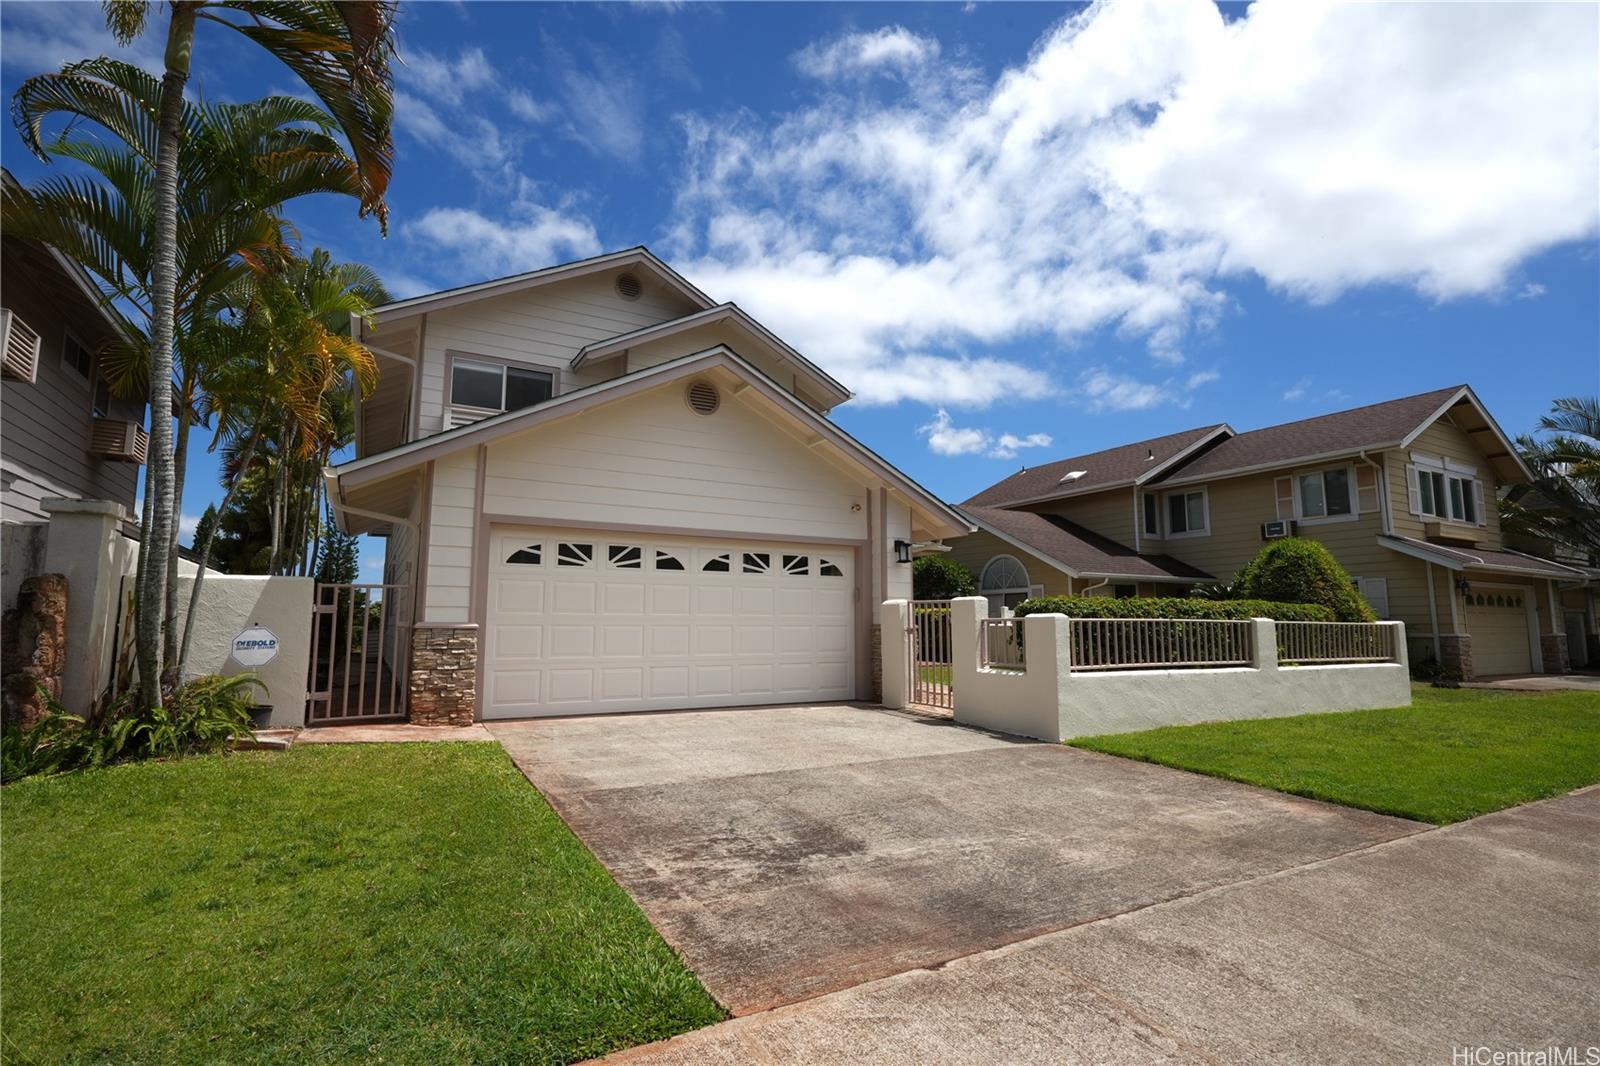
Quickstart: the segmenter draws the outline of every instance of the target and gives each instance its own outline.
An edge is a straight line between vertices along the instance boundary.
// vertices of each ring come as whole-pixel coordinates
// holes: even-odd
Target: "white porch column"
[[[1254,649],[1254,667],[1259,670],[1273,672],[1279,670],[1279,660],[1276,642],[1276,626],[1273,620],[1265,618],[1252,618]]]

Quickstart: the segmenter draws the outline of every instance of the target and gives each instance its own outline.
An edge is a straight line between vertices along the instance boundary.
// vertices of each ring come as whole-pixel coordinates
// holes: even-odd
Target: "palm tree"
[[[1567,397],[1554,400],[1551,414],[1540,419],[1537,435],[1518,436],[1518,450],[1535,475],[1533,486],[1507,495],[1501,502],[1501,520],[1505,532],[1538,538],[1558,547],[1577,551],[1586,558],[1600,554],[1600,397]]]
[[[334,120],[314,104],[287,96],[238,105],[186,105],[185,142],[179,185],[179,267],[176,283],[175,371],[171,406],[177,416],[173,462],[173,496],[182,498],[190,430],[199,413],[208,359],[226,358],[227,348],[208,340],[205,317],[215,296],[241,277],[287,258],[284,223],[275,212],[284,201],[319,191],[359,195],[357,168],[331,133]],[[153,116],[160,99],[161,83],[142,71],[115,60],[99,59],[69,66],[59,74],[34,78],[17,93],[14,111],[27,136],[50,155],[76,159],[98,174],[102,181],[64,176],[45,180],[6,204],[7,228],[53,245],[87,265],[113,296],[129,301],[149,318],[153,285]],[[152,344],[141,330],[101,354],[101,366],[113,388],[136,394],[147,375]],[[38,141],[43,123],[57,113],[92,121],[118,135],[121,145],[64,134],[46,145]],[[169,565],[163,587],[161,660],[170,668],[176,660],[178,569]],[[146,505],[141,571],[160,543],[149,528],[152,508]],[[176,524],[167,549],[176,552]],[[140,613],[155,602],[139,599]]]
[[[375,272],[360,263],[334,263],[328,251],[318,248],[306,259],[292,259],[277,269],[241,278],[225,292],[197,337],[197,342],[229,354],[225,359],[205,360],[213,370],[206,384],[209,412],[217,418],[215,443],[231,448],[224,472],[228,489],[219,511],[225,515],[263,446],[274,475],[271,502],[273,544],[268,573],[312,572],[305,543],[320,506],[321,470],[333,453],[353,437],[353,389],[364,396],[377,384],[375,355],[348,334],[352,318],[370,318],[372,308],[390,298]],[[210,539],[197,545],[200,567],[192,588],[182,644],[175,654],[174,670],[179,678],[188,658],[189,638],[210,549]]]
[[[160,621],[150,607],[164,591],[172,556],[175,509],[172,423],[165,413],[172,375],[179,237],[178,221],[179,173],[183,139],[184,92],[189,76],[197,23],[204,20],[235,30],[268,50],[298,75],[327,108],[348,140],[361,182],[360,214],[376,213],[386,233],[386,191],[393,163],[392,112],[393,0],[325,0],[304,4],[291,0],[170,0],[163,73],[156,115],[155,178],[151,194],[153,214],[148,390],[151,406],[151,443],[146,492],[149,533],[141,554],[137,596],[143,605],[135,628],[142,704],[161,706],[162,646]],[[143,0],[104,0],[107,23],[120,43],[129,43],[148,26],[151,5]],[[29,146],[42,155],[36,140]]]

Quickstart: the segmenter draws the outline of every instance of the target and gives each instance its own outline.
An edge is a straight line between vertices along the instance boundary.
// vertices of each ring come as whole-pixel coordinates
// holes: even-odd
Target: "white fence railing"
[[[1280,622],[1275,625],[1280,665],[1385,662],[1396,661],[1395,628],[1378,624],[1331,622]]]
[[[1015,618],[985,618],[980,621],[980,667],[984,669],[1026,670],[1022,620]]]
[[[1072,671],[1235,667],[1253,664],[1252,623],[1245,620],[1102,619],[1070,619]]]

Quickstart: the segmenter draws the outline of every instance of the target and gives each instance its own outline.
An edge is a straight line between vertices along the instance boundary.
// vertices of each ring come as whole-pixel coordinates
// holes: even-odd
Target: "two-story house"
[[[1292,535],[1315,538],[1330,548],[1381,617],[1405,621],[1414,662],[1434,659],[1470,676],[1566,671],[1568,662],[1560,588],[1583,576],[1570,567],[1506,547],[1495,504],[1499,487],[1532,480],[1512,443],[1470,387],[1464,385],[1242,433],[1223,423],[1023,470],[974,496],[962,506],[980,531],[953,543],[953,556],[980,575],[980,589],[997,608],[1037,593],[1126,595],[1181,594],[1198,583],[1229,579],[1271,538]]]
[[[124,328],[83,269],[51,248],[11,236],[0,237],[0,350],[4,356],[0,395],[0,555],[4,556],[3,606],[11,607],[21,581],[43,569],[48,532],[47,500],[93,500],[120,504],[130,516],[147,445],[143,402],[113,396],[95,355],[104,345],[122,338]]]
[[[455,719],[465,709],[486,718],[867,698],[879,667],[875,606],[887,597],[909,597],[912,544],[970,532],[964,517],[834,425],[828,412],[851,395],[842,385],[735,305],[715,302],[643,247],[399,302],[377,309],[375,326],[359,332],[382,364],[378,388],[358,406],[356,458],[327,472],[328,494],[343,529],[385,536],[394,622],[410,627],[410,709],[413,720]]]

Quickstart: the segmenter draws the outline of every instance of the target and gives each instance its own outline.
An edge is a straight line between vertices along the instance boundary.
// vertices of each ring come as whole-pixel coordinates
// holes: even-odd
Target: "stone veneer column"
[[[27,578],[21,583],[16,607],[5,611],[0,626],[4,644],[0,649],[0,681],[3,685],[3,718],[6,725],[30,726],[44,714],[45,706],[40,687],[59,702],[63,695],[63,676],[67,669],[69,584],[64,574],[48,573]],[[83,714],[88,709],[68,706],[68,712]]]
[[[1543,634],[1541,638],[1541,650],[1545,674],[1569,674],[1571,667],[1566,634]]]
[[[1439,636],[1440,647],[1441,667],[1455,670],[1462,681],[1470,681],[1474,679],[1472,655],[1472,637],[1466,634],[1443,634]]]
[[[465,623],[418,623],[413,626],[409,683],[409,719],[413,724],[435,726],[464,726],[472,724],[475,718],[479,640],[478,625]]]
[[[873,702],[880,702],[883,698],[883,657],[882,626],[874,623],[870,628],[870,697]]]

